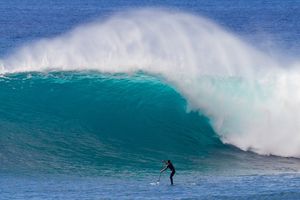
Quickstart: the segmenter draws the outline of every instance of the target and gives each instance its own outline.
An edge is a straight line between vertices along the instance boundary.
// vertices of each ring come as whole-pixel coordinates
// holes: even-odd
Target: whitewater
[[[208,19],[194,14],[156,9],[141,9],[143,10],[123,12],[107,18],[82,25],[69,32],[53,38],[40,39],[17,48],[14,53],[4,57],[0,61],[1,71],[3,75],[22,72],[75,71],[95,70],[100,72],[113,74],[120,73],[134,74],[140,72],[159,77],[178,91],[188,102],[187,112],[198,111],[208,118],[214,130],[224,143],[233,145],[243,150],[265,155],[274,155],[288,157],[300,157],[300,137],[298,133],[300,124],[300,116],[299,111],[300,95],[299,68],[296,62],[292,63],[266,54],[261,50],[256,48],[239,37]]]

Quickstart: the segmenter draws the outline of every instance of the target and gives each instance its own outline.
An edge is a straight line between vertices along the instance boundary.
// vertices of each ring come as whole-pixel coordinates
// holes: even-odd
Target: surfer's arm
[[[164,172],[168,167],[167,165],[166,167],[161,170],[160,173]]]

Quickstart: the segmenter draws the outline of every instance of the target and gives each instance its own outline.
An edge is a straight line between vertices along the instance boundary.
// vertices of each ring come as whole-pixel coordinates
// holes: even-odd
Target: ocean
[[[300,52],[300,1],[263,0],[187,1],[147,1],[47,0],[1,0],[0,6],[0,199],[203,199],[300,199],[300,138],[298,133],[300,126],[300,64],[298,56]],[[162,160],[171,160],[175,167],[174,185],[170,186],[169,171],[159,174],[163,166]]]

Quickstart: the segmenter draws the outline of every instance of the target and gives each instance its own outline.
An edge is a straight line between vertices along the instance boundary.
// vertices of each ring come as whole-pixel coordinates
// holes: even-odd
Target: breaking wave
[[[299,133],[300,119],[300,85],[297,65],[289,66],[285,65],[243,41],[237,36],[205,18],[186,13],[152,9],[146,9],[117,14],[107,19],[80,26],[68,33],[54,38],[40,40],[17,49],[15,53],[1,59],[0,63],[2,74],[35,71],[78,71],[93,70],[105,74],[125,74],[132,75],[139,72],[158,78],[173,88],[188,102],[184,108],[188,117],[190,111],[196,111],[204,115],[214,131],[223,143],[231,144],[243,150],[247,150],[266,155],[270,154],[287,157],[300,157],[300,137]],[[110,91],[120,91],[120,96],[116,95],[106,100],[130,107],[122,113],[131,119],[133,113],[130,101],[125,104],[123,98],[130,98],[117,87],[111,86]],[[161,99],[151,102],[138,116],[148,116],[147,111],[155,112],[151,108],[160,105]],[[147,95],[148,89],[143,87],[131,95],[141,98],[152,98],[151,92]],[[78,89],[69,100],[76,101],[82,100],[87,91]],[[85,113],[92,120],[97,121],[99,115],[89,116],[87,112],[96,110],[90,109],[74,110],[74,114]],[[115,122],[115,126],[127,125],[112,115],[109,119]],[[63,116],[69,105],[67,101],[58,108]],[[101,84],[98,89],[94,79],[88,82],[94,91],[101,90]],[[39,89],[30,95],[45,91],[46,87]],[[165,126],[175,126],[179,120],[174,123],[166,123]],[[178,96],[174,99],[168,97],[170,101],[180,101]],[[100,103],[94,108],[103,110]],[[86,101],[84,106],[94,103],[92,101]],[[159,88],[156,95],[164,94]],[[53,93],[49,92],[45,94],[45,98]],[[110,132],[103,127],[104,132]],[[170,128],[170,134],[175,130]],[[56,98],[61,101],[59,94]],[[186,125],[180,127],[185,130]],[[150,145],[150,149],[157,148]],[[33,101],[39,102],[37,98]],[[146,128],[142,126],[141,131]],[[163,117],[173,117],[169,115]]]

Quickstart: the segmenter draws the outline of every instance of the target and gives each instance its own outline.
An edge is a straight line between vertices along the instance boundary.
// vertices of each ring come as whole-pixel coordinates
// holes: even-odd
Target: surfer
[[[173,165],[170,160],[166,161],[162,161],[167,165],[159,172],[161,173],[168,169],[168,167],[171,171],[170,177],[171,185],[173,185],[173,177],[175,173],[175,169]]]

